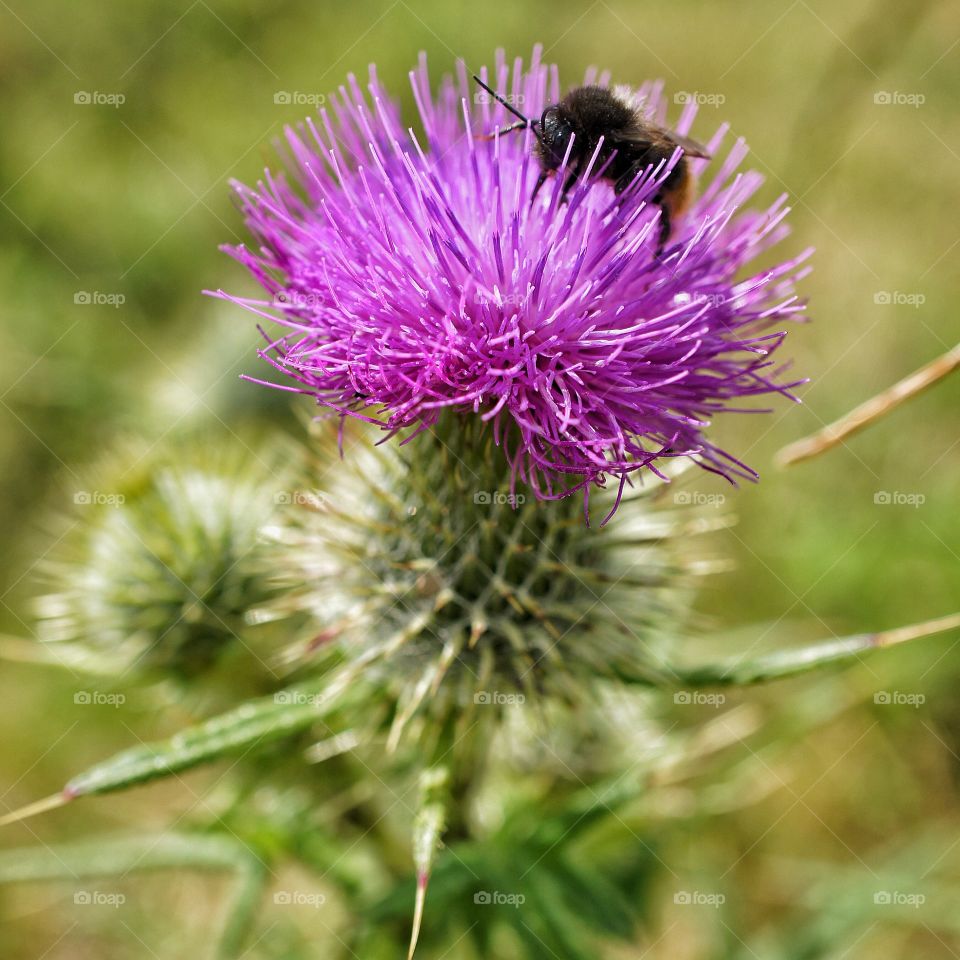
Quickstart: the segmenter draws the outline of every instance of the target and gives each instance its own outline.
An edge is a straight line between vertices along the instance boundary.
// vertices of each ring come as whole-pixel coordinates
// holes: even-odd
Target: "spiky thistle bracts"
[[[665,488],[659,480],[630,495],[637,500],[601,532],[584,527],[580,505],[574,498],[548,505],[509,491],[510,467],[497,457],[492,437],[479,422],[464,427],[449,411],[419,446],[370,445],[368,429],[348,432],[344,463],[308,468],[314,488],[304,489],[271,529],[280,595],[264,614],[282,618],[296,612],[316,626],[312,635],[289,652],[303,670],[331,655],[338,668],[381,689],[392,708],[392,743],[411,723],[418,733],[440,730],[451,716],[462,729],[512,703],[578,702],[591,696],[598,682],[623,680],[668,686],[674,678],[666,663],[685,627],[689,601],[703,561],[690,535],[705,528],[693,511],[669,509],[655,498]]]
[[[318,117],[286,131],[284,149],[291,178],[270,174],[254,189],[235,184],[240,205],[259,246],[228,248],[269,293],[268,301],[225,296],[282,326],[262,355],[329,411],[372,421],[388,431],[431,428],[446,407],[483,420],[511,468],[513,488],[548,500],[646,468],[657,473],[665,457],[689,457],[730,479],[756,476],[751,469],[707,438],[707,426],[718,412],[741,409],[743,399],[774,393],[788,395],[793,385],[771,358],[786,334],[777,326],[803,313],[793,287],[805,270],[806,252],[751,274],[749,263],[786,235],[784,196],[760,212],[745,207],[764,179],[754,171],[738,171],[747,151],[741,139],[725,150],[726,125],[708,141],[715,172],[704,159],[689,161],[705,185],[659,256],[656,194],[673,165],[645,171],[619,199],[601,179],[583,178],[561,203],[562,171],[531,205],[538,168],[529,131],[484,141],[478,138],[511,120],[502,107],[475,90],[462,62],[433,97],[424,59],[410,77],[423,131],[406,130],[372,67],[366,93],[353,76]],[[536,48],[528,70],[499,56],[494,71],[483,76],[533,117],[561,95],[557,70],[542,63]],[[667,108],[660,84],[645,84],[634,95],[654,119],[665,123]],[[674,127],[684,135],[692,128],[696,107],[688,104]]]

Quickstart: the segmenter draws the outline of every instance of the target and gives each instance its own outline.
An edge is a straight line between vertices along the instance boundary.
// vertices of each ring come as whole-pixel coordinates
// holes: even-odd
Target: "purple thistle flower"
[[[476,89],[462,62],[433,98],[424,57],[410,76],[424,134],[405,129],[371,66],[366,94],[352,75],[317,118],[286,130],[283,151],[294,182],[268,172],[256,190],[235,183],[241,207],[260,249],[227,248],[271,295],[268,301],[219,294],[286,328],[260,354],[299,384],[286,389],[312,395],[323,408],[378,424],[392,434],[410,426],[414,435],[433,426],[446,407],[480,417],[492,430],[514,485],[522,480],[542,499],[558,498],[615,476],[622,483],[636,470],[656,468],[660,457],[688,457],[731,480],[757,474],[706,438],[705,429],[717,412],[739,410],[741,398],[788,391],[802,381],[786,382],[771,358],[786,334],[770,328],[803,313],[794,291],[809,252],[751,274],[742,268],[787,234],[785,196],[761,212],[744,208],[764,179],[755,171],[737,171],[748,150],[741,139],[725,148],[726,124],[707,143],[713,160],[687,160],[701,181],[699,197],[677,223],[663,252],[657,255],[659,207],[653,200],[680,154],[662,169],[646,170],[620,198],[600,177],[581,178],[562,203],[563,167],[531,204],[539,168],[530,129],[485,140],[479,138],[514,121],[506,110]],[[557,69],[541,63],[538,47],[526,71],[518,58],[511,70],[500,53],[492,75],[480,75],[532,117],[561,96]],[[633,96],[655,123],[667,122],[661,83],[646,83]],[[697,105],[687,103],[674,127],[682,135],[691,130]],[[589,71],[585,82],[607,85],[608,77]]]

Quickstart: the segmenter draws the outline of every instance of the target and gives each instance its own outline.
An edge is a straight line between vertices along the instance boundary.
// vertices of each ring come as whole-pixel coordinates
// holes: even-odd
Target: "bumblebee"
[[[661,252],[670,235],[674,222],[690,205],[696,187],[688,162],[690,158],[710,158],[706,149],[696,141],[662,127],[645,118],[627,93],[598,86],[583,86],[572,89],[559,103],[546,107],[539,119],[528,119],[475,75],[473,79],[520,121],[498,132],[505,133],[529,127],[536,138],[535,150],[540,164],[540,173],[531,199],[535,198],[547,178],[561,167],[568,150],[570,150],[561,197],[565,196],[583,174],[599,146],[594,166],[595,176],[611,182],[617,195],[627,189],[641,171],[649,167],[668,163],[678,146],[683,152],[652,199],[661,210],[657,254]]]

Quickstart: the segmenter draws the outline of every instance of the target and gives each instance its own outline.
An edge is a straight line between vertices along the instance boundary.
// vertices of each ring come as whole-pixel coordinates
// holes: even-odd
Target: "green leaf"
[[[421,926],[428,882],[445,827],[446,817],[447,788],[449,774],[445,767],[436,767],[426,770],[422,776],[420,806],[414,823],[413,854],[417,880],[414,917],[408,954],[408,960],[413,958]]]
[[[288,736],[307,728],[323,716],[326,700],[313,688],[289,688],[275,695],[253,701],[182,731],[168,739],[128,749],[72,778],[63,791],[69,798],[116,791],[159,778],[173,775],[195,766],[217,760],[229,754]]]
[[[235,869],[240,863],[251,859],[246,847],[225,838],[201,834],[167,833],[167,834],[100,839],[52,847],[44,846],[0,851],[0,883],[28,882],[125,874],[133,869],[143,871],[173,868]]]
[[[52,881],[108,876],[123,876],[129,873],[173,869],[228,871],[235,881],[227,906],[216,955],[219,960],[229,960],[241,954],[255,916],[256,903],[262,893],[267,873],[265,865],[243,844],[227,837],[197,833],[165,833],[154,835],[107,838],[70,844],[7,850],[0,853],[0,883]]]
[[[960,625],[960,613],[887,631],[854,635],[797,648],[782,650],[752,658],[741,658],[719,663],[693,667],[674,667],[663,665],[663,670],[671,685],[696,687],[713,686],[743,686],[790,677],[832,665],[849,664],[874,651],[928,636],[957,629]],[[648,677],[637,676],[633,682],[648,683]]]

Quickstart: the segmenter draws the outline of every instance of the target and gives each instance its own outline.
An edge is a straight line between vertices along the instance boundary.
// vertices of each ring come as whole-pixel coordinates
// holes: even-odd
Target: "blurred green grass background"
[[[724,120],[752,146],[750,163],[768,175],[764,200],[786,189],[794,206],[790,250],[816,245],[815,271],[804,285],[814,323],[792,331],[786,351],[811,383],[800,391],[805,404],[717,424],[729,447],[761,471],[762,483],[734,490],[704,475],[688,489],[723,496],[740,524],[714,536],[713,550],[734,558],[737,568],[710,581],[699,606],[726,638],[708,645],[724,652],[910,623],[960,608],[959,379],[946,382],[823,459],[780,472],[771,463],[776,449],[841,414],[959,340],[960,8],[948,2],[846,0],[650,3],[525,0],[512,4],[255,2],[125,3],[96,0],[78,7],[14,0],[0,4],[0,65],[4,126],[0,150],[0,263],[6,348],[0,354],[2,632],[28,638],[35,565],[56,540],[49,513],[70,508],[86,466],[125,434],[154,439],[204,422],[227,434],[254,420],[297,430],[286,398],[238,381],[238,372],[259,370],[250,316],[199,294],[207,286],[248,292],[250,283],[216,245],[245,239],[226,187],[229,176],[252,182],[273,158],[270,140],[310,108],[274,103],[278,91],[323,95],[372,62],[412,115],[406,73],[424,49],[436,78],[462,56],[471,67],[490,61],[497,45],[525,58],[538,40],[569,85],[592,63],[609,69],[618,83],[663,77],[669,95],[696,91],[724,102],[702,108],[693,132],[703,141]],[[837,898],[804,899],[802,858],[817,884],[844,873],[876,890],[875,850],[899,839],[918,843],[906,870],[919,891],[936,871],[960,884],[958,784],[960,654],[952,637],[889,654],[828,683],[814,679],[749,694],[769,711],[775,771],[787,783],[743,810],[705,822],[673,852],[693,872],[725,871],[736,896],[734,935],[721,944],[700,942],[685,916],[651,956],[738,956],[740,937],[783,938]],[[0,674],[0,789],[5,809],[56,790],[79,766],[175,723],[131,702],[120,709],[74,706],[75,681],[27,663],[5,663]],[[148,883],[184,924],[180,934],[160,933],[148,910],[83,922],[54,890],[12,900],[0,940],[6,958],[170,955],[202,940],[203,917],[215,898],[198,880],[184,879],[174,896],[156,878]],[[116,825],[163,825],[185,803],[180,787],[167,785],[57,814],[0,834],[3,845],[75,836]],[[960,934],[882,915],[848,950],[787,956],[958,956]],[[853,701],[813,735],[791,737],[791,703],[814,705],[827,695]],[[920,708],[877,706],[872,695],[885,689],[925,695]],[[885,492],[923,496],[920,506],[876,503]],[[922,105],[876,102],[885,93],[923,96]],[[117,95],[123,104],[75,102],[79,93]],[[121,305],[75,302],[82,292],[124,299]],[[885,294],[904,294],[922,303],[882,303]],[[670,896],[654,909],[672,922]]]

